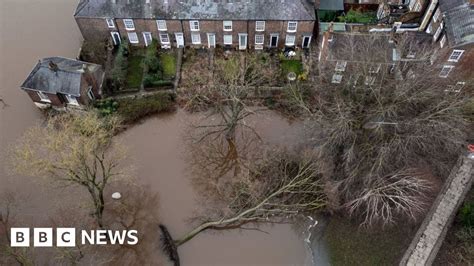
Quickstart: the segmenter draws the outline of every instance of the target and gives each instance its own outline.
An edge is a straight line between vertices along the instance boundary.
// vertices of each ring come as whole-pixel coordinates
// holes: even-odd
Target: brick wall
[[[239,34],[243,33],[248,34],[247,44],[249,48],[255,48],[255,21],[232,21],[232,31],[223,31],[223,21],[219,20],[199,20],[200,30],[191,32],[190,27],[189,20],[166,20],[167,31],[161,33],[168,33],[172,47],[176,47],[176,42],[175,33],[184,33],[185,45],[196,47],[208,47],[208,42],[207,33],[216,33],[216,45],[224,45],[224,35],[232,35],[233,47],[238,47],[239,39]],[[135,29],[131,31],[125,29],[123,19],[114,19],[115,28],[108,27],[105,19],[85,18],[76,18],[76,21],[85,40],[100,41],[111,38],[111,32],[115,31],[120,33],[121,38],[128,38],[128,32],[136,32],[140,43],[136,44],[142,46],[145,44],[143,36],[143,32],[150,32],[154,39],[160,40],[158,28],[155,20],[149,19],[133,19],[134,23]],[[264,34],[264,47],[268,47],[270,43],[270,34],[279,34],[278,47],[283,48],[285,45],[286,34],[291,34],[296,36],[295,44],[298,48],[302,46],[303,36],[312,36],[315,29],[315,21],[298,21],[297,33],[287,33],[287,21],[265,21],[265,31],[257,34]],[[201,40],[201,45],[192,45],[191,33],[200,34]]]
[[[48,97],[51,101],[51,105],[53,106],[60,107],[64,107],[65,105],[58,96],[58,95],[55,94],[43,93],[48,96]],[[46,102],[42,102],[36,91],[29,90],[25,90],[25,91],[29,96],[32,100],[33,102],[44,103],[42,104],[47,104]]]

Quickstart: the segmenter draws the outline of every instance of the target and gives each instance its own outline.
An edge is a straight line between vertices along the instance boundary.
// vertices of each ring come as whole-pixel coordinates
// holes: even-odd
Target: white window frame
[[[121,42],[121,38],[119,32],[113,31],[111,33],[112,39],[114,43],[114,45],[119,45]],[[117,44],[115,37],[115,36],[119,36],[118,37],[119,42]]]
[[[135,30],[135,27],[133,19],[123,19],[123,22],[126,30],[132,31]]]
[[[233,38],[232,34],[227,34],[223,35],[223,41],[224,45],[232,45],[233,43]],[[230,42],[229,40],[230,37]]]
[[[432,32],[432,27],[433,29],[432,25],[432,21],[427,27],[426,29],[426,33],[431,34]]]
[[[335,72],[336,71],[344,72],[346,68],[347,64],[347,61],[337,61],[335,68]]]
[[[444,27],[444,23],[441,23],[437,29],[433,37],[433,41],[436,41],[439,37]]]
[[[441,14],[440,8],[438,7],[433,16],[433,21],[436,22],[437,22]]]
[[[451,54],[448,60],[448,62],[458,62],[462,56],[465,50],[460,50],[454,49]]]
[[[165,20],[157,20],[156,22],[158,30],[159,31],[167,31],[167,25]]]
[[[152,43],[153,39],[151,32],[143,32],[142,34],[145,42],[145,46],[148,46]],[[147,39],[147,36],[150,36],[150,40]]]
[[[190,30],[193,31],[198,31],[200,30],[200,26],[199,21],[195,20],[191,20],[190,22],[189,20]]]
[[[334,73],[332,77],[331,83],[336,84],[340,84],[342,82],[343,76],[341,73]]]
[[[443,78],[447,78],[454,67],[453,65],[443,65],[443,67],[440,72],[439,75],[439,77]]]
[[[421,5],[417,0],[416,3],[414,5],[413,10],[414,12],[418,12],[421,11],[422,6]]]
[[[200,33],[192,33],[191,36],[192,44],[201,44],[201,38]]]
[[[294,21],[288,21],[287,26],[287,32],[296,32],[297,30],[298,22]],[[289,26],[294,24],[294,30],[293,28],[292,30],[293,26]]]
[[[37,93],[38,97],[39,95],[40,101],[44,102],[51,103],[51,101],[48,96],[48,95],[40,91],[37,91]]]
[[[207,36],[208,48],[215,48],[216,46],[216,34],[214,33],[207,33]],[[211,35],[213,39],[213,42],[211,42]]]
[[[115,24],[113,19],[111,18],[106,18],[106,21],[108,28],[115,28]]]
[[[255,44],[258,45],[263,45],[264,43],[264,35],[262,34],[256,34],[255,37]],[[258,41],[258,39],[261,39],[261,41]]]
[[[308,48],[311,46],[312,36],[308,35],[304,35],[302,38],[301,45],[302,48]],[[304,40],[307,38],[309,38],[308,45],[305,47],[304,46]]]
[[[176,44],[177,48],[181,48],[184,47],[184,34],[181,32],[176,32],[175,34]]]
[[[160,33],[159,35],[160,39],[160,43],[163,44],[170,44],[170,40],[169,35],[168,33]]]
[[[269,45],[269,47],[273,48],[278,47],[279,39],[279,34],[270,34]],[[274,46],[272,46],[272,41],[273,37],[276,37],[277,41],[276,40],[276,45]]]
[[[224,31],[228,32],[233,30],[233,28],[232,21],[223,21],[223,31]]]
[[[92,89],[92,86],[89,86],[87,93],[88,96],[90,100],[95,100],[95,96]]]
[[[287,46],[294,46],[296,41],[296,35],[286,35],[285,44]],[[292,38],[292,42],[289,42],[289,40],[291,40]]]
[[[130,43],[134,44],[138,44],[139,42],[138,36],[136,32],[128,32],[127,35],[128,33],[128,38]]]
[[[255,31],[260,32],[261,32],[265,31],[265,21],[256,21]]]
[[[64,94],[66,98],[67,102],[69,105],[73,105],[78,106],[79,104],[79,103],[77,99],[78,98],[72,95]]]
[[[446,35],[447,34],[443,34],[443,36],[440,41],[440,47],[443,48],[446,42],[446,38],[447,40]]]

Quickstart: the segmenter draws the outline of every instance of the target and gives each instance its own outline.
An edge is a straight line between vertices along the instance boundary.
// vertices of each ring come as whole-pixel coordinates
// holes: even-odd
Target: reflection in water
[[[18,87],[39,58],[50,56],[61,56],[73,58],[77,55],[81,38],[72,16],[78,0],[0,0],[0,97],[8,106],[0,109],[0,194],[7,188],[25,195],[29,200],[22,202],[22,215],[27,219],[38,221],[45,220],[47,216],[55,212],[62,206],[82,195],[75,191],[59,191],[55,188],[37,186],[28,178],[20,176],[7,176],[5,166],[5,151],[26,129],[42,119],[42,114],[34,106],[26,94],[20,91]],[[159,193],[160,201],[160,218],[168,227],[175,238],[191,228],[186,221],[198,208],[184,165],[185,152],[182,133],[191,116],[180,111],[176,114],[149,119],[123,133],[120,137],[131,150],[131,159],[136,165],[139,182],[148,186],[152,190]],[[239,230],[203,233],[179,249],[182,265],[303,265],[306,255],[303,239],[294,232],[288,224],[261,227],[262,232]],[[254,121],[258,129],[269,141],[284,142],[297,137],[298,128],[275,115],[258,117],[258,122]]]

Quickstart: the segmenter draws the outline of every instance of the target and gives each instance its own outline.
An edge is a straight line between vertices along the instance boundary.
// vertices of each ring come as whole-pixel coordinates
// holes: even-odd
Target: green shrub
[[[114,90],[118,90],[124,86],[126,81],[128,65],[128,60],[127,55],[128,57],[129,51],[128,42],[125,40],[123,40],[119,47],[114,61],[114,65],[111,71],[112,87],[113,85]]]
[[[459,214],[461,222],[464,227],[470,228],[474,228],[474,203],[470,202],[466,202],[460,210]]]
[[[106,116],[112,114],[116,112],[118,107],[118,103],[115,101],[111,99],[106,99],[102,100],[99,100],[95,102],[94,107],[98,109],[99,113],[104,116]]]
[[[118,101],[118,107],[117,112],[122,118],[125,123],[132,123],[137,121],[147,116],[161,112],[166,112],[174,110],[174,104],[175,98],[174,94],[166,93],[160,93],[141,98],[135,99],[129,98],[116,100]]]
[[[158,74],[146,74],[143,81],[143,84],[145,88],[155,87],[160,86],[164,86],[160,84],[168,85],[173,84],[171,81],[164,81],[161,73],[156,73]]]
[[[375,13],[371,12],[362,12],[358,10],[354,10],[352,9],[344,16],[339,16],[338,19],[339,22],[354,23],[359,23],[368,24],[376,22],[377,19]]]
[[[137,88],[141,86],[143,75],[143,66],[142,62],[143,60],[143,56],[137,55],[133,55],[129,57],[129,65],[127,75],[127,86],[130,88]]]

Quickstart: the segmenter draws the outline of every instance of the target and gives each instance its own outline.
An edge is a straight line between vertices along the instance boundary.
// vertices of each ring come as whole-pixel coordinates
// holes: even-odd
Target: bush
[[[468,202],[464,204],[459,213],[461,222],[464,227],[469,228],[474,228],[474,203],[470,202]]]
[[[123,87],[124,87],[127,75],[128,63],[127,57],[129,53],[129,49],[128,44],[129,43],[124,40],[123,40],[119,47],[114,61],[114,65],[111,71],[112,86],[114,91],[119,90]]]
[[[143,56],[139,55],[133,55],[129,57],[129,61],[128,65],[129,65],[127,73],[127,86],[130,88],[138,88],[140,87],[142,83],[143,73]]]
[[[354,10],[352,9],[344,16],[339,16],[338,19],[340,22],[353,23],[361,23],[366,24],[375,23],[377,19],[375,13],[371,12],[362,12],[358,10]]]
[[[115,101],[111,99],[106,99],[102,100],[99,100],[95,102],[94,107],[98,109],[99,113],[103,116],[106,116],[112,114],[116,112],[118,107],[118,103]]]
[[[160,74],[147,74],[144,79],[143,83],[145,88],[157,87],[172,86],[173,86],[173,82],[171,81],[166,80],[162,80]]]
[[[125,123],[129,124],[137,121],[147,116],[158,113],[163,112],[168,112],[174,110],[174,104],[175,98],[174,94],[166,93],[159,93],[153,95],[141,98],[135,99],[130,98],[122,99],[117,100],[118,104],[117,112],[122,118]]]

